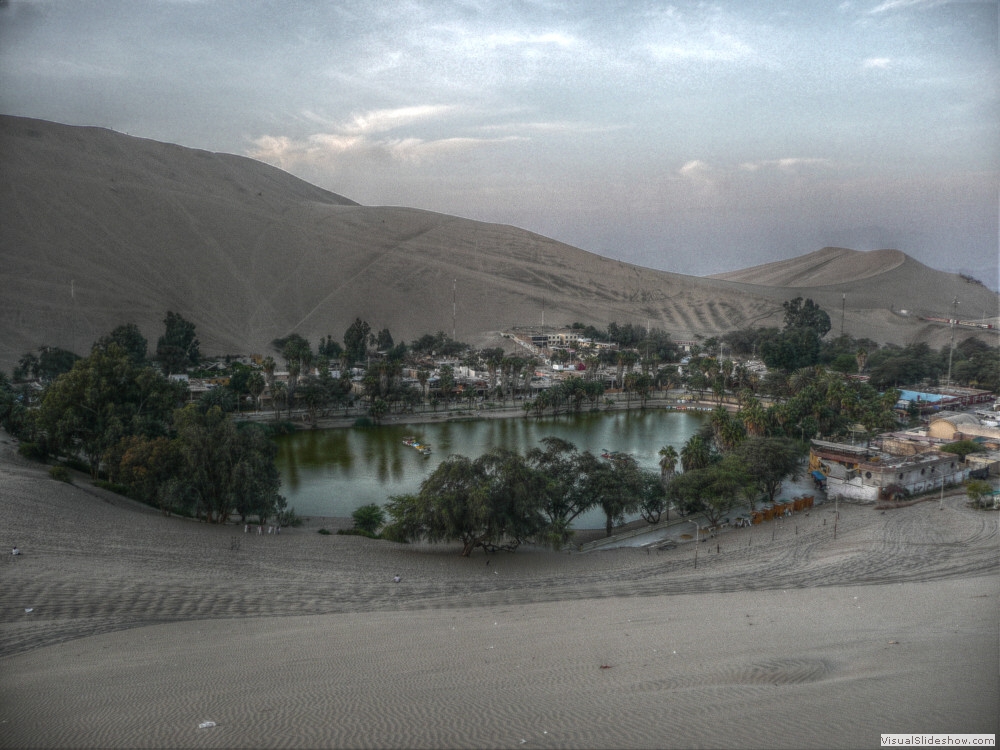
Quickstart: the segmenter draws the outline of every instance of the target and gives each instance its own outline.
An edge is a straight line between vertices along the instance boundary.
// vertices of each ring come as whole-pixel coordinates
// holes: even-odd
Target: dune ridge
[[[909,259],[904,253],[893,249],[886,249],[864,252],[843,248],[828,247],[796,258],[713,275],[717,279],[770,286],[797,287],[814,287],[850,284],[875,276],[891,272],[904,264]]]
[[[782,302],[798,295],[814,298],[848,334],[901,343],[922,339],[937,347],[949,341],[948,327],[921,324],[916,314],[947,315],[956,296],[971,316],[996,316],[1000,297],[983,286],[929,268],[899,252],[826,250],[720,278],[700,278],[640,267],[609,259],[521,229],[404,207],[363,206],[252,159],[185,148],[105,131],[0,115],[0,320],[0,369],[9,369],[23,353],[46,344],[85,353],[96,339],[122,323],[136,323],[154,347],[167,310],[177,311],[196,324],[205,354],[267,352],[270,340],[296,331],[313,341],[328,334],[338,339],[357,316],[377,329],[388,327],[398,342],[440,330],[475,345],[501,344],[498,331],[521,325],[626,322],[663,328],[682,340],[752,325],[781,325]]]

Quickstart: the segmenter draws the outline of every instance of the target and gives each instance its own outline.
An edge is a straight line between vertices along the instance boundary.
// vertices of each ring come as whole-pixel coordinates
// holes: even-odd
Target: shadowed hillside
[[[94,128],[82,128],[0,116],[0,299],[0,367],[7,371],[21,354],[40,345],[56,345],[84,354],[95,339],[121,323],[136,322],[154,347],[166,310],[176,310],[196,324],[204,353],[264,352],[271,339],[295,331],[313,340],[331,333],[338,341],[355,316],[390,330],[398,342],[440,329],[477,345],[495,337],[495,332],[514,325],[618,322],[662,327],[682,339],[757,324],[780,324],[781,302],[795,296],[811,297],[828,310],[838,333],[843,292],[848,294],[844,324],[848,333],[904,343],[919,337],[937,345],[948,341],[948,330],[889,312],[901,308],[948,315],[953,296],[961,298],[963,315],[996,314],[997,294],[955,276],[934,271],[898,252],[859,253],[832,249],[722,277],[700,278],[646,269],[608,259],[511,226],[488,224],[410,208],[361,206],[252,159],[183,148]]]

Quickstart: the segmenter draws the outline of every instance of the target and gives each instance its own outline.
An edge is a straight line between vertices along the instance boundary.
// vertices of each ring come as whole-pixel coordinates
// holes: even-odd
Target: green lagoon
[[[579,449],[598,454],[606,450],[630,453],[643,468],[658,471],[659,449],[672,444],[677,451],[708,417],[707,413],[655,410],[587,413],[537,418],[480,419],[430,424],[386,424],[378,427],[305,430],[278,438],[277,464],[282,476],[282,492],[300,516],[329,516],[348,517],[356,508],[371,503],[383,505],[391,495],[417,491],[424,478],[448,455],[459,454],[474,458],[494,448],[503,447],[522,453],[540,445],[540,439],[552,435],[572,442]],[[603,528],[604,516],[598,509],[578,518],[577,528]],[[403,442],[410,436],[431,447],[431,456],[424,455]]]

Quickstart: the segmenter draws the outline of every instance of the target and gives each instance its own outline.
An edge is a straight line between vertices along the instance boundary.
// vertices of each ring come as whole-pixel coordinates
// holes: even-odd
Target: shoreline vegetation
[[[52,480],[44,467],[18,455],[14,442],[0,433],[1,526],[7,547],[19,546],[21,556],[4,555],[0,597],[0,697],[4,745],[58,747],[316,747],[854,747],[877,743],[880,732],[997,732],[996,614],[1000,593],[997,517],[968,509],[963,494],[886,512],[846,503],[828,504],[772,528],[730,529],[701,545],[681,539],[674,549],[621,548],[584,553],[527,545],[515,553],[459,557],[460,544],[406,544],[314,533],[322,518],[268,537],[168,516],[97,487]]]

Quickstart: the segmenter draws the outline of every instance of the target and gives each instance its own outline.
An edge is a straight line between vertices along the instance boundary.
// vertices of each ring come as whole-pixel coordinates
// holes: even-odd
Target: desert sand
[[[834,331],[902,345],[922,340],[937,348],[951,342],[949,326],[919,321],[920,314],[950,317],[957,297],[961,318],[997,318],[1000,297],[985,286],[929,268],[899,251],[858,252],[829,247],[792,259],[713,278],[701,278],[619,262],[521,229],[404,207],[362,206],[252,159],[179,147],[101,129],[65,126],[38,120],[0,116],[0,323],[0,370],[9,371],[24,353],[44,345],[64,347],[85,356],[94,341],[124,323],[136,323],[154,348],[169,309],[196,324],[204,355],[271,353],[271,340],[296,332],[313,342],[329,334],[337,341],[358,316],[378,331],[388,326],[397,343],[441,330],[475,346],[499,346],[499,332],[515,326],[626,323],[662,328],[678,339],[715,335],[749,326],[782,325],[782,303],[797,296],[813,299],[831,315]],[[959,340],[971,334],[996,345],[996,333],[963,328]],[[995,286],[998,272],[994,263],[975,274]]]
[[[243,526],[212,526],[161,514],[99,489],[78,475],[73,485],[50,480],[45,468],[18,457],[11,439],[0,433],[0,575],[0,747],[559,747],[563,748],[668,747],[876,747],[881,733],[997,732],[1000,701],[997,514],[971,511],[959,494],[890,511],[843,504],[823,505],[772,526],[727,531],[700,546],[696,570],[691,541],[663,553],[628,547],[585,553],[529,547],[510,553],[461,559],[456,545],[401,545],[316,532],[345,522],[319,518],[276,535],[243,534]]]

